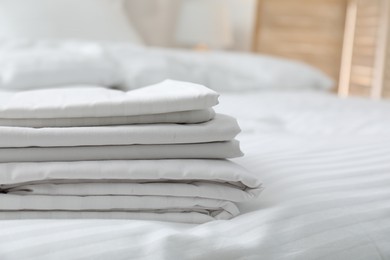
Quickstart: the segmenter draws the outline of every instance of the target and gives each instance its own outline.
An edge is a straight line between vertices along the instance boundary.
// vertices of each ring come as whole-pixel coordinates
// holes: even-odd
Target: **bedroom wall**
[[[180,7],[181,0],[151,0],[147,1],[131,0],[126,0],[127,10],[130,15],[132,21],[148,45],[168,47],[178,47],[174,40],[174,35],[177,21],[177,17]],[[230,12],[234,42],[231,48],[232,50],[249,51],[251,47],[256,0],[209,0],[212,1],[221,1],[229,7]]]

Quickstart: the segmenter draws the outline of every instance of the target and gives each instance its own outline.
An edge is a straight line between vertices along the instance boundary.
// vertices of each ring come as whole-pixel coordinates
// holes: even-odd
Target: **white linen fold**
[[[235,203],[248,200],[258,195],[262,189],[261,184],[257,178],[240,166],[226,160],[175,160],[168,160],[98,161],[26,163],[8,163],[0,164],[0,202],[0,213],[2,219],[13,218],[51,218],[74,217],[103,218],[107,217],[120,218],[140,218],[197,223],[201,223],[215,219],[229,219],[237,215],[239,211]]]
[[[1,211],[0,216],[0,220],[5,221],[20,220],[30,221],[37,220],[49,221],[49,219],[69,220],[74,219],[80,220],[84,219],[96,221],[102,219],[114,221],[122,219],[125,220],[162,221],[183,223],[200,224],[216,220],[216,218],[210,215],[194,211],[176,212],[167,212],[162,213],[150,212],[136,212],[100,211],[25,211]],[[219,213],[218,217],[221,219],[225,216]],[[230,216],[227,212],[225,219]]]
[[[73,118],[96,117],[127,116],[157,114],[184,111],[208,109],[218,104],[218,94],[212,90],[198,84],[168,80],[161,82],[161,83],[126,92],[118,90],[86,85],[82,86],[74,86],[65,88],[47,89],[17,92],[3,92],[0,96],[0,118],[20,118],[24,119],[33,118]]]
[[[190,124],[206,122],[214,118],[215,114],[214,109],[204,109],[202,110],[195,110],[155,114],[128,116],[97,117],[69,118],[0,118],[0,126],[19,127],[31,127],[35,128],[52,127],[68,127],[103,126],[120,125],[143,124],[168,123],[173,123]]]
[[[125,179],[130,180],[169,180],[176,181],[185,179],[188,180],[205,180],[210,181],[227,182],[239,186],[247,186],[251,188],[257,187],[260,183],[255,175],[241,166],[228,160],[171,159],[167,160],[118,160],[96,161],[56,162],[45,162],[5,163],[0,163],[0,186],[26,183],[40,181],[83,179],[84,180],[121,180]]]
[[[208,221],[212,220],[229,219],[239,214],[237,206],[231,202],[198,198],[181,198],[177,197],[129,196],[121,197],[123,196],[93,196],[83,197],[61,196],[26,196],[8,195],[3,197],[0,209],[0,213],[6,212],[13,213],[23,219],[24,212],[36,212],[47,213],[39,218],[48,219],[53,218],[52,212],[62,212],[70,213],[74,212],[83,213],[90,213],[89,219],[99,217],[93,213],[116,213],[137,213],[141,216],[146,213],[154,214],[153,220],[161,220],[160,215],[167,213],[184,213],[191,212],[201,214],[207,217]],[[192,223],[202,223],[207,221],[184,219],[181,222]],[[6,216],[1,216],[0,219],[6,219]],[[173,220],[164,218],[167,222]]]
[[[37,129],[33,128],[15,127],[0,127],[0,147],[55,147],[86,146],[122,145],[143,144],[164,144],[195,143],[202,143],[220,141],[227,141],[233,139],[241,131],[235,118],[220,114],[212,120],[204,123],[194,124],[142,124],[122,126],[71,127],[65,128],[41,128]]]
[[[235,158],[244,155],[241,151],[237,139],[232,141],[190,144],[173,144],[129,145],[105,146],[89,146],[67,147],[40,147],[18,148],[0,148],[0,163],[15,162],[37,162],[60,161],[80,161],[103,160],[122,160],[145,159],[172,159],[176,158],[181,159],[214,159]]]
[[[186,197],[193,196],[203,198],[209,198],[239,202],[248,199],[253,198],[256,191],[256,189],[248,191],[242,190],[243,185],[238,186],[230,183],[217,182],[213,183],[203,180],[188,180],[180,181],[176,180],[172,183],[166,180],[132,180],[132,182],[126,182],[129,180],[112,180],[108,179],[101,182],[91,180],[73,179],[71,180],[55,180],[35,182],[28,184],[22,184],[10,186],[5,185],[2,189],[4,192],[21,195],[66,196],[104,196],[108,195],[113,196],[173,196]]]

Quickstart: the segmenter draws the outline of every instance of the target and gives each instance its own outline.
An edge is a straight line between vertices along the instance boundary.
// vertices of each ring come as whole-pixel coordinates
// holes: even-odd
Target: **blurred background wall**
[[[174,47],[181,47],[176,38],[178,21],[184,4],[189,1],[194,0],[158,0],[150,1],[126,0],[127,8],[133,23],[145,40],[146,44],[153,46]],[[229,18],[227,25],[233,39],[227,48],[232,50],[249,51],[251,46],[253,30],[254,18],[256,7],[256,0],[206,0],[209,5],[212,5],[219,1],[222,4],[227,7]],[[201,17],[204,19],[209,19],[214,17]],[[203,26],[200,22],[198,26]]]

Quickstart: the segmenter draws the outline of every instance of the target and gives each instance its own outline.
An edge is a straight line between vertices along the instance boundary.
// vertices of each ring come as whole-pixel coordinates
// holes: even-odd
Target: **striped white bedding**
[[[246,156],[235,161],[256,173],[263,182],[265,189],[256,201],[239,205],[244,214],[228,221],[216,221],[200,225],[194,225],[149,221],[107,220],[40,220],[0,221],[0,259],[205,259],[358,259],[363,260],[390,259],[390,103],[365,101],[356,99],[342,100],[324,94],[308,93],[265,93],[253,95],[223,95],[219,111],[237,116],[244,132],[239,137]]]

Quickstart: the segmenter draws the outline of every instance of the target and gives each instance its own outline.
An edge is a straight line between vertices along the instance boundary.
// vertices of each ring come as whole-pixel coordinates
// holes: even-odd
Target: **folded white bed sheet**
[[[130,145],[102,146],[47,147],[11,148],[0,148],[0,163],[17,162],[38,162],[61,161],[80,161],[103,160],[122,160],[145,159],[219,159],[240,157],[244,154],[241,152],[238,140],[231,140],[233,141],[202,143],[188,144],[170,144]]]
[[[185,82],[167,80],[158,84],[126,92],[94,86],[78,86],[56,89],[49,89],[15,92],[2,92],[0,96],[0,118],[7,119],[78,118],[101,117],[116,117],[160,114],[173,112],[199,110],[208,109],[218,104],[218,94],[215,92],[201,85]]]
[[[237,215],[239,211],[235,204],[256,197],[262,189],[261,184],[257,178],[240,166],[226,160],[134,160],[130,161],[53,162],[37,163],[10,163],[0,164],[0,200],[0,218],[4,219],[33,218],[128,218],[176,221],[192,223],[201,223],[216,219],[229,219]]]
[[[126,125],[133,124],[175,123],[184,124],[190,124],[206,122],[214,118],[215,114],[214,110],[210,108],[210,109],[197,110],[174,112],[158,114],[154,114],[131,116],[96,117],[70,118],[0,118],[0,126],[27,127],[41,128],[46,127],[71,127],[94,126]]]
[[[129,145],[136,144],[160,144],[201,143],[233,140],[240,131],[237,121],[233,118],[226,115],[219,114],[212,120],[204,123],[194,124],[143,124],[119,126],[72,127],[60,128],[38,128],[16,127],[0,127],[0,147],[58,147],[81,146]]]

